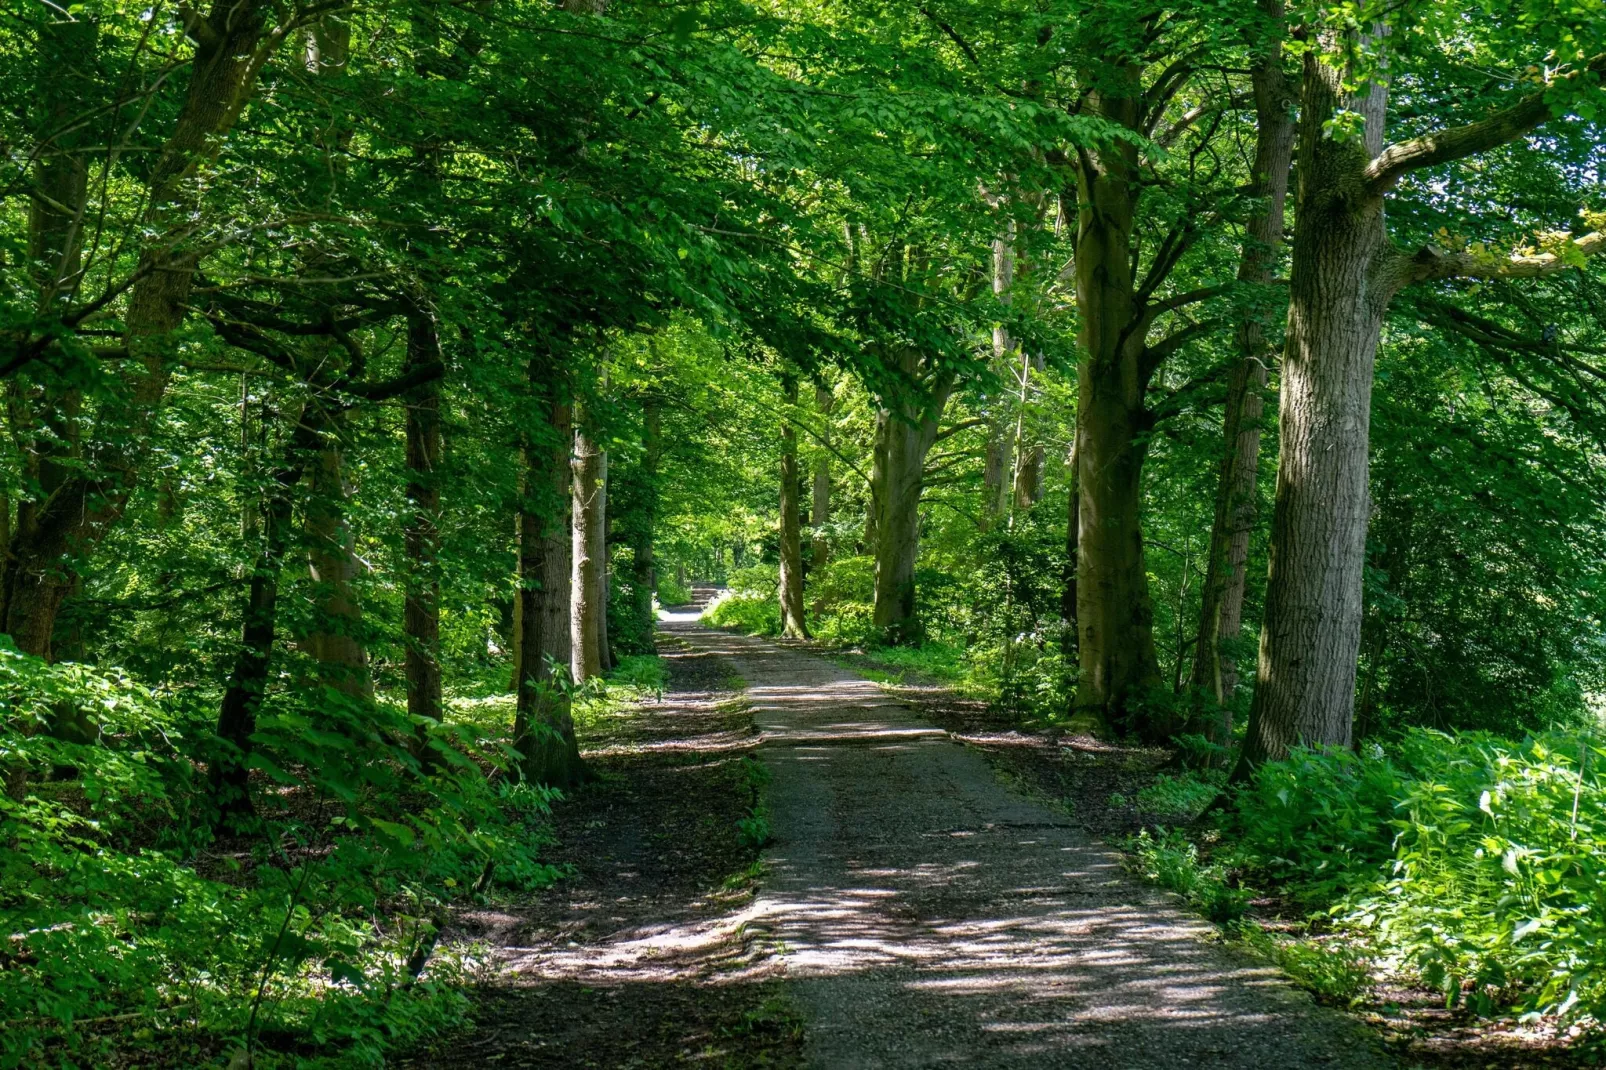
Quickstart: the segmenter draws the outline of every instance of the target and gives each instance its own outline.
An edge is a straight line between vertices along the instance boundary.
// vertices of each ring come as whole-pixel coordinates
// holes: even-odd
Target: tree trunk
[[[572,489],[573,543],[571,627],[571,674],[576,685],[599,675],[602,671],[598,617],[605,612],[602,597],[602,571],[605,567],[604,526],[604,459],[586,419],[582,418],[576,426]]]
[[[1066,558],[1061,601],[1061,616],[1064,627],[1061,643],[1062,654],[1069,664],[1076,660],[1079,647],[1077,617],[1077,582],[1079,551],[1079,460],[1075,432],[1068,464],[1068,504]],[[1072,712],[1074,712],[1074,694],[1072,700]]]
[[[362,632],[362,614],[355,586],[360,566],[354,551],[354,539],[346,515],[346,503],[350,490],[345,476],[344,453],[341,444],[345,413],[333,415],[313,465],[305,523],[312,606],[311,625],[299,645],[316,662],[321,683],[353,698],[372,699],[373,689]]]
[[[826,535],[826,526],[830,520],[831,497],[831,467],[829,454],[823,448],[818,455],[813,468],[811,522],[813,533],[811,549],[811,567],[815,570],[821,569],[828,563],[830,551]],[[825,386],[816,386],[815,409],[823,418],[830,414],[834,405],[834,394]]]
[[[439,659],[439,605],[440,585],[438,571],[440,496],[439,472],[442,447],[440,414],[441,390],[439,379],[415,389],[406,400],[405,445],[407,473],[404,548],[407,568],[404,610],[405,664],[408,712],[423,733],[429,722],[440,722],[442,714],[442,677]],[[428,309],[415,304],[408,312],[408,365],[410,369],[440,362],[442,353],[435,319]]]
[[[1136,147],[1122,141],[1099,150],[1097,159],[1078,168],[1078,230],[1075,253],[1077,298],[1081,321],[1077,436],[1079,503],[1077,608],[1079,676],[1072,730],[1101,734],[1112,728],[1138,732],[1149,741],[1164,740],[1175,726],[1144,716],[1144,704],[1161,680],[1153,634],[1153,619],[1140,524],[1142,467],[1152,423],[1144,398],[1154,367],[1145,346],[1146,327],[1135,289],[1132,260],[1138,165]],[[1110,87],[1089,95],[1093,112],[1129,129],[1140,129],[1142,102],[1135,68],[1113,70]]]
[[[781,422],[780,479],[780,500],[779,595],[783,638],[807,639],[801,547],[800,502],[801,483],[798,465],[796,431],[791,421],[798,402],[798,383],[794,376],[788,375],[783,378],[783,398],[788,410]]]
[[[1197,695],[1208,695],[1223,712],[1200,725],[1210,739],[1225,746],[1231,740],[1231,710],[1225,708],[1235,692],[1238,673],[1230,648],[1240,639],[1249,541],[1256,517],[1263,394],[1272,353],[1267,334],[1273,312],[1263,302],[1248,304],[1237,326],[1235,341],[1240,358],[1230,380],[1224,411],[1224,449],[1220,467],[1191,686]],[[1247,220],[1237,279],[1243,283],[1264,287],[1274,283],[1285,218],[1285,205],[1294,134],[1292,87],[1281,63],[1280,40],[1272,40],[1261,53],[1252,74],[1257,116],[1257,142],[1249,192],[1259,203]],[[1261,0],[1271,19],[1280,22],[1282,0]]]
[[[602,522],[599,542],[600,556],[599,579],[599,609],[596,616],[597,628],[596,640],[600,667],[605,672],[613,670],[616,663],[611,647],[609,633],[609,607],[611,596],[611,543],[612,519],[609,500],[609,454],[604,450],[601,454],[601,477],[598,492]]]
[[[875,568],[873,624],[887,642],[896,644],[917,643],[922,635],[916,609],[915,569],[918,545],[919,513],[926,455],[935,441],[940,420],[953,384],[952,373],[942,373],[918,396],[892,401],[877,412],[872,494]],[[912,382],[918,366],[913,352],[903,354],[904,369]]]
[[[1355,196],[1367,164],[1381,149],[1385,93],[1379,86],[1360,98],[1343,92],[1342,74],[1313,51],[1305,58],[1300,127],[1298,228],[1293,243],[1287,337],[1281,375],[1279,464],[1257,682],[1245,744],[1235,776],[1242,776],[1260,762],[1281,758],[1295,745],[1349,746],[1362,615],[1362,582],[1368,513],[1368,447],[1373,363],[1387,304],[1398,284],[1376,270],[1388,257],[1381,196]],[[1323,126],[1343,106],[1365,121],[1365,142],[1331,138]]]
[[[633,550],[633,586],[636,619],[645,626],[644,646],[649,652],[652,648],[654,628],[654,595],[656,588],[655,534],[658,500],[658,478],[661,449],[661,402],[656,394],[648,394],[642,399],[643,425],[640,491],[630,531]]]
[[[530,378],[536,397],[545,400],[548,426],[526,444],[525,495],[521,506],[519,551],[522,630],[514,746],[523,758],[521,772],[529,780],[563,788],[579,782],[584,776],[570,709],[568,670],[571,662],[571,520],[573,475],[570,458],[573,429],[566,385],[539,361],[531,361]]]
[[[216,734],[233,748],[220,756],[208,771],[213,797],[223,814],[247,815],[254,812],[247,787],[248,773],[246,761],[252,750],[251,737],[256,730],[257,716],[266,692],[277,631],[277,606],[280,583],[293,529],[293,492],[302,479],[309,459],[320,448],[325,414],[310,404],[298,416],[286,447],[284,462],[275,474],[257,524],[261,541],[248,585],[240,645],[219,711]]]

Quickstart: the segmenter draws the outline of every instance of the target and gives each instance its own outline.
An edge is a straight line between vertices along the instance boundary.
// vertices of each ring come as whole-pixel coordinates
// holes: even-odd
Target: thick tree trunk
[[[224,814],[249,814],[253,810],[247,786],[248,774],[246,760],[251,753],[258,712],[266,693],[277,630],[277,609],[281,578],[293,531],[293,495],[309,461],[320,447],[325,415],[310,405],[300,412],[287,444],[284,462],[275,474],[257,521],[261,542],[248,585],[240,645],[219,711],[216,734],[234,748],[219,757],[208,772],[214,800]]]
[[[831,499],[831,467],[829,455],[822,449],[814,463],[812,475],[812,505],[810,519],[813,532],[811,551],[811,567],[816,570],[821,569],[828,563],[830,551],[826,535],[826,526],[830,521]],[[829,416],[834,404],[834,394],[825,386],[816,386],[815,408],[822,418]]]
[[[1079,678],[1072,729],[1103,734],[1111,728],[1139,732],[1148,740],[1164,740],[1175,726],[1143,715],[1146,701],[1161,681],[1153,634],[1153,618],[1140,527],[1142,467],[1152,421],[1144,400],[1154,366],[1145,347],[1146,322],[1136,292],[1131,259],[1136,206],[1138,161],[1135,147],[1123,142],[1099,150],[1098,157],[1079,168],[1075,270],[1081,322],[1077,437],[1079,498],[1078,579]],[[1089,97],[1094,113],[1130,129],[1141,129],[1142,103],[1136,68],[1113,71],[1111,85]]]
[[[926,456],[935,441],[941,417],[953,385],[952,375],[944,373],[926,388],[924,395],[896,402],[893,408],[883,407],[877,414],[872,493],[875,569],[873,624],[888,643],[918,643],[922,635],[916,608],[915,570],[918,546],[919,514]],[[914,354],[907,352],[902,360],[912,382],[918,365]]]
[[[570,405],[562,381],[539,361],[531,361],[531,381],[536,397],[546,399],[548,426],[526,445],[525,497],[521,507],[519,549],[522,637],[513,746],[523,757],[521,772],[528,780],[565,788],[579,782],[584,776],[570,709],[568,670],[571,662],[570,595],[572,582],[571,543],[572,472],[570,455],[573,433]]]
[[[1272,353],[1267,335],[1272,312],[1262,301],[1247,305],[1235,331],[1239,361],[1231,376],[1224,412],[1224,451],[1221,461],[1191,685],[1197,695],[1208,695],[1217,707],[1226,707],[1236,688],[1238,674],[1231,647],[1240,639],[1249,541],[1257,513],[1259,459],[1263,394]],[[1247,220],[1237,279],[1248,284],[1264,287],[1274,282],[1282,238],[1294,133],[1292,87],[1282,65],[1279,39],[1264,48],[1252,74],[1257,116],[1257,143],[1249,193],[1260,202]],[[1201,727],[1218,744],[1231,742],[1231,709],[1206,718]],[[1281,0],[1263,0],[1262,5],[1273,20],[1281,17]]]
[[[780,477],[780,499],[779,596],[783,637],[791,638],[807,638],[801,545],[800,504],[801,481],[798,465],[796,431],[791,421],[798,402],[798,384],[795,377],[786,375],[783,379],[783,396],[788,412],[781,422]]]
[[[438,570],[440,495],[439,475],[442,446],[440,411],[441,393],[439,379],[414,390],[406,399],[405,421],[408,513],[404,529],[404,553],[407,565],[404,611],[405,665],[408,711],[423,732],[429,723],[442,720],[442,677],[439,656],[439,579]],[[442,356],[437,326],[429,309],[414,305],[408,315],[408,366],[414,368],[439,362]]]
[[[1381,196],[1355,196],[1365,167],[1380,150],[1386,94],[1379,86],[1363,97],[1350,97],[1341,86],[1342,73],[1313,52],[1305,58],[1300,128],[1298,229],[1293,242],[1287,338],[1281,374],[1279,464],[1257,682],[1238,777],[1262,761],[1284,757],[1294,745],[1347,746],[1350,741],[1362,612],[1362,581],[1368,513],[1368,446],[1373,363],[1387,305],[1399,282],[1378,269],[1389,260]],[[1331,138],[1323,126],[1341,106],[1364,117],[1366,142]]]
[[[604,455],[595,442],[592,432],[583,418],[576,427],[572,486],[573,546],[571,624],[571,675],[577,684],[600,675],[602,670],[599,616],[604,613],[602,571],[605,567],[604,524]]]

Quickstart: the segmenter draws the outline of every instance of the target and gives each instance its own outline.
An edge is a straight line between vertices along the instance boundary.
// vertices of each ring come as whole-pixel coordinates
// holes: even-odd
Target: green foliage
[[[1352,938],[1342,935],[1311,939],[1282,937],[1267,931],[1252,923],[1245,923],[1231,929],[1240,944],[1278,967],[1296,983],[1311,992],[1324,1002],[1344,1006],[1354,1005],[1373,983],[1373,967],[1365,948]]]
[[[1263,768],[1233,802],[1224,855],[1257,879],[1273,878],[1310,905],[1322,907],[1442,993],[1451,1007],[1464,1001],[1481,1013],[1511,1006],[1567,1016],[1598,1015],[1606,1008],[1606,970],[1600,950],[1606,937],[1596,909],[1606,893],[1606,779],[1600,772],[1606,749],[1589,733],[1546,733],[1518,742],[1480,733],[1449,734],[1414,729],[1389,756],[1307,751]]]
[[[1145,812],[1191,818],[1199,815],[1219,794],[1223,777],[1220,773],[1200,774],[1190,772],[1177,775],[1161,775],[1137,793],[1136,804]]]
[[[1217,923],[1235,920],[1243,915],[1250,895],[1244,889],[1230,886],[1227,881],[1227,869],[1219,863],[1201,861],[1199,849],[1180,829],[1156,829],[1152,834],[1146,828],[1123,845],[1128,854],[1128,863],[1141,878],[1179,894],[1193,907]]]
[[[156,693],[124,675],[69,663],[54,666],[0,647],[0,758],[12,783],[28,782],[23,798],[0,797],[0,915],[8,941],[6,969],[0,971],[0,1015],[9,1023],[0,1042],[0,1062],[29,1064],[49,1049],[94,1065],[139,1022],[156,1037],[187,1034],[212,1044],[243,1037],[272,1051],[273,1037],[298,1036],[315,1050],[340,1048],[347,1064],[377,1064],[389,1045],[446,1027],[466,1008],[452,986],[458,973],[449,953],[420,981],[407,964],[434,942],[441,909],[492,874],[511,886],[537,889],[556,875],[535,856],[550,795],[532,786],[510,787],[485,775],[505,762],[501,745],[449,724],[430,731],[428,748],[436,768],[425,776],[409,744],[415,727],[402,714],[329,695],[310,708],[278,702],[262,717],[252,763],[277,789],[264,795],[264,837],[242,843],[212,839],[214,815],[195,758],[206,753],[205,723],[176,696]],[[77,725],[71,741],[58,727],[65,717]]]
[[[673,576],[666,576],[659,579],[657,592],[659,600],[665,607],[676,607],[685,605],[691,602],[693,596],[691,591],[677,582]]]
[[[781,626],[778,585],[778,568],[768,565],[754,565],[731,572],[728,589],[717,597],[703,613],[701,620],[708,625],[740,631],[749,634],[771,636],[780,634]]]

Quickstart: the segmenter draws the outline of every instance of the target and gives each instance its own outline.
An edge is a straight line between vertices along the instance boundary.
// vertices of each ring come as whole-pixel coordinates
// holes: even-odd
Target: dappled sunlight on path
[[[684,614],[665,628],[696,650],[727,658],[747,684],[764,760],[774,774],[768,795],[775,835],[764,890],[729,931],[779,960],[807,1022],[809,1064],[824,1067],[948,1066],[1149,1068],[1219,1067],[1390,1066],[1358,1025],[1291,989],[1270,970],[1249,965],[1208,939],[1210,928],[1122,876],[1117,859],[1058,813],[1006,790],[978,753],[956,742],[865,679],[794,647],[700,629]]]

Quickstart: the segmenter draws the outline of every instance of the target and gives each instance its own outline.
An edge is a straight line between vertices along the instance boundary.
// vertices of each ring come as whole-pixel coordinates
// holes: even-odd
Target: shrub
[[[1545,733],[1519,742],[1482,733],[1447,734],[1415,729],[1401,738],[1392,755],[1355,756],[1346,752],[1302,752],[1261,769],[1233,803],[1228,832],[1237,839],[1233,859],[1256,873],[1282,881],[1308,903],[1328,910],[1444,995],[1448,1006],[1467,1001],[1480,1013],[1508,1005],[1566,1016],[1606,1014],[1606,817],[1606,746],[1588,734]]]
[[[444,1027],[465,1008],[448,960],[422,981],[414,977],[433,947],[444,905],[495,875],[511,883],[538,887],[556,875],[536,858],[550,794],[531,786],[513,793],[486,774],[503,766],[505,752],[453,724],[431,729],[428,746],[436,767],[426,774],[414,753],[417,727],[397,708],[324,693],[304,707],[277,697],[262,710],[250,764],[265,778],[258,835],[220,847],[202,763],[216,753],[207,710],[191,708],[116,671],[42,662],[0,646],[0,764],[23,797],[0,794],[0,963],[0,1065],[108,1062],[109,1045],[164,1044],[159,1035],[176,1028],[212,1051],[252,1038],[295,1036],[316,1046],[337,1045],[346,1065],[378,1065],[387,1047]],[[272,1052],[258,1052],[258,1065],[273,1065]]]
[[[675,607],[685,605],[691,602],[693,597],[692,592],[687,588],[683,586],[670,574],[659,578],[657,585],[657,593],[659,601],[665,607]]]
[[[778,569],[772,565],[760,565],[736,570],[731,573],[729,587],[710,604],[700,618],[703,624],[759,635],[777,635],[782,631],[778,592]]]

